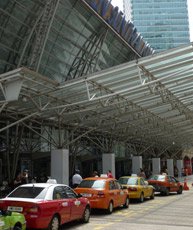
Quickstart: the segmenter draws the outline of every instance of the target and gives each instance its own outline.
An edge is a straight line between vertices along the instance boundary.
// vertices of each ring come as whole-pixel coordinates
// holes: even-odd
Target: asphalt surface
[[[90,222],[87,224],[82,224],[78,222],[74,222],[63,226],[62,229],[100,230],[165,230],[193,230],[193,189],[192,185],[193,181],[193,176],[187,176],[187,184],[190,190],[183,191],[183,194],[179,195],[172,193],[168,196],[162,196],[156,193],[155,199],[151,200],[147,199],[144,203],[132,202],[130,204],[129,209],[125,209],[121,208],[117,209],[110,215],[106,214],[102,211],[93,211],[91,215]],[[184,181],[184,178],[179,178],[183,181]]]

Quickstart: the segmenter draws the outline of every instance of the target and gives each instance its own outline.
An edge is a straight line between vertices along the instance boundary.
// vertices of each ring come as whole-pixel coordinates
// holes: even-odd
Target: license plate
[[[84,197],[91,197],[92,195],[93,194],[84,193],[80,194]]]
[[[22,212],[23,211],[23,207],[22,207],[8,206],[7,210],[9,211]]]

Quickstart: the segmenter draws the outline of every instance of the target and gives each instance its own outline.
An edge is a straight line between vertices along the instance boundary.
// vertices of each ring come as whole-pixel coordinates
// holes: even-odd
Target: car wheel
[[[182,192],[183,190],[181,186],[180,185],[178,192],[177,190],[177,194],[182,194]]]
[[[91,211],[89,206],[87,206],[84,211],[82,221],[84,223],[88,223],[90,218],[90,213]]]
[[[128,208],[129,206],[129,198],[127,197],[123,206],[124,208]]]
[[[108,214],[111,214],[113,211],[113,203],[114,202],[110,201],[107,211]]]
[[[22,227],[18,226],[14,226],[13,230],[22,230]]]
[[[145,194],[141,193],[139,200],[141,203],[144,202],[144,195]]]
[[[154,190],[153,190],[151,195],[150,198],[150,199],[154,199],[155,197]]]
[[[60,226],[60,221],[58,216],[56,215],[54,215],[49,225],[48,229],[51,230],[58,230]]]
[[[169,188],[166,188],[165,195],[168,196],[170,192]]]

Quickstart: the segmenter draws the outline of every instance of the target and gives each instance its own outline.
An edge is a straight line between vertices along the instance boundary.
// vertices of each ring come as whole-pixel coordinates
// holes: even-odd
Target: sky
[[[190,41],[193,41],[193,0],[187,0],[188,4],[189,18],[190,36]],[[111,2],[113,6],[118,6],[121,11],[123,8],[123,0],[112,0]]]

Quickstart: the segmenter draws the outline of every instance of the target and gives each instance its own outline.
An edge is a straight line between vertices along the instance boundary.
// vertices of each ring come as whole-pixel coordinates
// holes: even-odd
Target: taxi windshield
[[[137,178],[131,177],[129,178],[119,178],[119,182],[120,184],[131,185],[137,185]]]
[[[43,190],[45,191],[45,188],[43,187],[18,187],[18,188],[13,191],[13,192],[8,195],[8,197],[26,198],[38,198],[43,199],[45,195],[45,192],[42,192]]]
[[[165,181],[165,175],[153,175],[149,177],[149,180],[154,180],[161,181]]]

